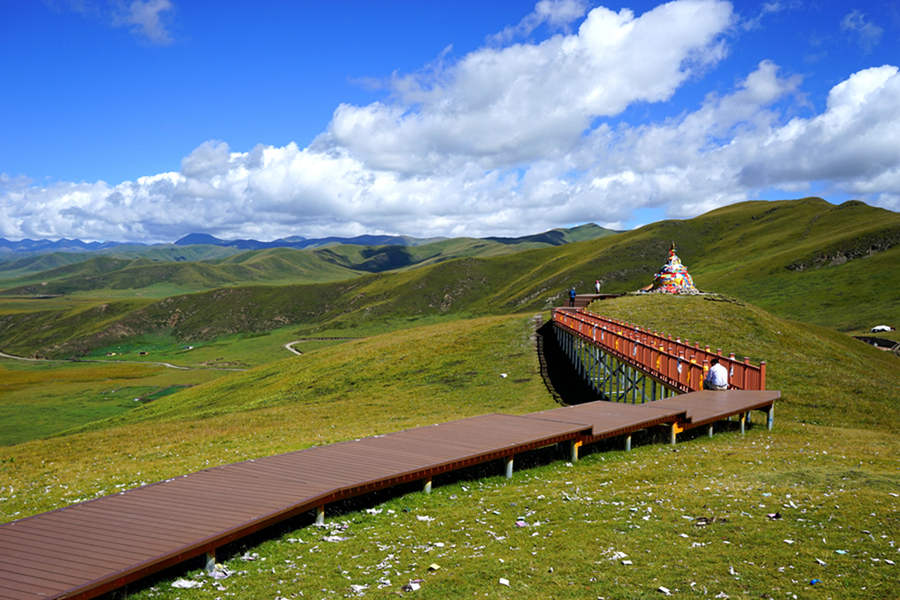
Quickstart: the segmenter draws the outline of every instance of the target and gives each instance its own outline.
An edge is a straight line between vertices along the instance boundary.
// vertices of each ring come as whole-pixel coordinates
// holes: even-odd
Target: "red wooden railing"
[[[766,364],[763,360],[759,366],[750,364],[749,359],[737,360],[733,352],[725,357],[720,349],[712,353],[708,345],[701,349],[699,342],[692,346],[687,340],[675,339],[643,330],[635,325],[587,312],[582,309],[556,308],[553,312],[553,320],[556,325],[585,340],[676,390],[683,393],[702,390],[703,379],[712,359],[716,357],[729,373],[730,388],[744,390],[765,390]]]

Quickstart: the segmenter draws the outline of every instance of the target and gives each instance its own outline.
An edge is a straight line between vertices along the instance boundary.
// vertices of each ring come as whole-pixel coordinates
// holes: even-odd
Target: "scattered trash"
[[[435,563],[432,563],[428,568],[428,570],[432,571],[436,571],[440,569],[441,567]]]
[[[341,542],[346,541],[350,539],[349,537],[333,536],[326,536],[322,538],[322,540],[328,542]]]
[[[632,561],[628,560],[622,560],[621,563],[623,565],[628,566],[633,564]]]
[[[889,559],[885,559],[884,562],[891,565],[895,565],[895,562]]]
[[[669,589],[665,587],[661,586],[657,590],[667,596],[672,595]]]
[[[790,545],[795,543],[794,540],[786,539],[785,538],[784,542]]]
[[[815,585],[822,582],[818,579],[813,579],[810,581],[810,585]]]
[[[364,592],[370,587],[367,585],[351,584],[349,589],[358,596],[365,596]]]
[[[501,373],[500,376],[502,378],[507,378],[507,374],[505,373]]]
[[[435,520],[434,517],[426,516],[419,515],[418,517],[417,515],[417,520],[426,522],[430,522]]]
[[[257,560],[259,558],[259,554],[257,553],[249,554],[251,553],[247,552],[240,557],[242,561],[248,562]]]
[[[368,514],[372,514],[374,515],[379,514],[383,512],[383,509],[367,508],[369,509],[365,509]]]
[[[422,586],[417,582],[412,581],[403,585],[400,590],[407,592],[419,590]]]
[[[216,564],[214,569],[208,573],[211,577],[217,580],[226,579],[232,575],[232,572],[223,565],[219,564]]]
[[[827,563],[826,563],[822,560],[818,558],[815,558],[815,561],[819,564],[823,566],[827,566]]]
[[[835,552],[838,554],[843,555],[847,554],[847,551],[843,550],[836,550]]]
[[[771,520],[778,520],[782,518],[781,514],[778,512],[774,512],[776,513],[771,513],[767,514],[767,517]]]
[[[499,584],[508,587],[510,587],[510,584],[508,580],[504,578],[500,578],[499,580]]]
[[[519,520],[517,521],[516,522],[516,526],[519,527],[526,527],[527,525],[527,523],[525,521]]]
[[[172,587],[182,589],[198,588],[202,586],[204,582],[200,581],[194,581],[183,579],[178,579],[171,584]]]

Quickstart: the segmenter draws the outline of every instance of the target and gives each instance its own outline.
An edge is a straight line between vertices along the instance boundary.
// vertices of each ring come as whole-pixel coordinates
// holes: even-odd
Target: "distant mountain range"
[[[308,239],[301,236],[293,236],[268,242],[250,239],[226,240],[204,233],[191,233],[173,243],[177,246],[215,246],[245,250],[257,250],[277,248],[307,249],[340,244],[362,246],[418,246],[449,239],[444,237],[428,238],[416,238],[408,236],[374,235],[364,235],[353,237],[331,237]],[[108,250],[121,246],[167,246],[171,244],[157,244],[151,245],[128,242],[84,242],[78,239],[42,240],[25,239],[15,242],[0,237],[0,258],[4,254],[39,254],[57,252],[67,252],[76,253]],[[549,245],[558,245],[595,238],[614,233],[592,223],[569,229],[555,229],[543,233],[515,238],[488,237],[484,239],[505,244],[517,244],[531,242]]]
[[[80,240],[63,238],[56,241],[44,239],[40,240],[25,239],[17,241],[11,241],[0,237],[0,254],[9,252],[20,253],[74,252],[87,252],[104,250],[123,245],[119,242],[84,242]]]

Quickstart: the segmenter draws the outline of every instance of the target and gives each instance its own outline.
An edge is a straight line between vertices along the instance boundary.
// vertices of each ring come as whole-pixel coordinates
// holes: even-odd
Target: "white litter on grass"
[[[434,517],[426,516],[417,516],[417,520],[426,522],[430,522],[435,520]]]
[[[500,578],[499,580],[499,584],[508,587],[510,587],[510,584],[508,580],[504,578]]]
[[[668,588],[661,586],[658,588],[658,592],[659,591],[665,595],[671,595],[671,591]]]
[[[621,563],[622,565],[629,566],[633,564],[632,561],[628,560],[622,560]]]
[[[794,540],[786,539],[785,538],[784,542],[790,545],[795,543]]]
[[[194,581],[183,579],[179,579],[171,584],[172,587],[182,589],[198,588],[203,586],[204,582],[202,581]]]
[[[368,514],[372,514],[375,515],[379,514],[383,512],[383,509],[368,508],[370,509],[365,509]]]

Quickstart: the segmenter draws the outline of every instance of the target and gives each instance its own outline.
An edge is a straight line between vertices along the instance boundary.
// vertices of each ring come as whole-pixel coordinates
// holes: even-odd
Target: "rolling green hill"
[[[83,295],[98,296],[110,295],[111,291],[138,290],[141,297],[163,297],[175,294],[209,290],[220,287],[264,283],[268,284],[315,283],[351,279],[362,274],[417,268],[456,258],[501,256],[527,249],[553,246],[611,235],[616,233],[591,224],[569,229],[560,229],[522,238],[505,238],[501,241],[460,238],[411,245],[367,246],[336,244],[302,250],[283,248],[243,251],[234,248],[210,245],[190,245],[120,246],[95,253],[43,255],[26,258],[0,265],[0,280],[6,280],[0,295],[13,296]]]
[[[211,263],[156,264],[116,270],[117,286],[139,286],[164,281],[168,284],[225,286],[237,279],[261,281],[306,269],[307,273],[326,263],[317,276],[344,280],[318,284],[233,286],[196,294],[173,296],[154,302],[106,302],[91,309],[81,305],[68,311],[0,312],[0,337],[6,352],[64,357],[114,343],[129,336],[168,331],[178,340],[202,340],[242,332],[261,332],[292,324],[304,331],[337,330],[384,322],[397,324],[424,317],[460,317],[540,310],[559,304],[564,290],[574,285],[581,292],[592,291],[593,280],[600,279],[604,291],[624,293],[650,284],[654,272],[664,263],[672,240],[701,291],[723,293],[770,310],[776,314],[848,332],[867,330],[874,322],[890,324],[900,319],[899,247],[900,215],[853,201],[836,207],[818,198],[794,201],[740,203],[686,221],[663,221],[629,232],[593,240],[517,252],[495,257],[439,260],[445,247],[451,255],[465,250],[467,241],[440,241],[434,249],[342,247],[320,249],[308,254],[283,249],[246,253]],[[348,265],[393,268],[393,272],[351,276]],[[433,265],[412,269],[403,267],[413,260],[437,260]],[[112,262],[108,259],[90,264],[97,272]],[[106,274],[82,276],[95,282]],[[302,263],[311,255],[319,262]]]

